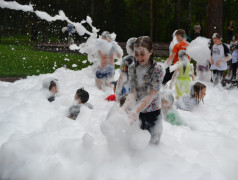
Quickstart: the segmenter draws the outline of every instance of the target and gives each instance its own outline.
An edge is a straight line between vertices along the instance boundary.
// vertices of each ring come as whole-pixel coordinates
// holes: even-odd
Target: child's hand
[[[214,64],[214,61],[212,57],[211,60],[211,64]]]
[[[220,61],[217,61],[216,66],[219,67],[220,67],[220,66],[222,62],[222,60],[218,60]]]
[[[136,123],[137,117],[138,119],[138,114],[134,111],[133,111],[129,114],[128,118],[129,117],[130,122],[131,126],[135,121]]]

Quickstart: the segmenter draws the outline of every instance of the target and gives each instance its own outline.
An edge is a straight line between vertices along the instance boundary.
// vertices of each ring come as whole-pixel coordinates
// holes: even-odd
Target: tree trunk
[[[192,0],[189,0],[189,5],[188,9],[189,7],[188,11],[189,11],[188,17],[188,21],[189,27],[188,25],[189,29],[188,34],[190,38],[191,36],[192,25],[191,27],[192,23],[192,2],[193,4]]]
[[[150,37],[153,42],[153,0],[150,0],[149,3],[150,3],[149,8],[150,6],[149,10],[150,8]]]
[[[166,41],[169,41],[169,15],[168,4],[168,0],[165,0],[165,15],[166,19],[165,17],[166,21],[165,19],[166,23],[166,33],[165,31],[166,35]]]
[[[180,28],[182,27],[180,27],[181,17],[181,0],[177,0],[176,6],[176,10],[177,24],[177,29]]]
[[[223,31],[223,25],[222,21],[223,17],[223,0],[208,0],[207,15],[207,23],[206,21],[207,27],[206,36],[209,38],[211,38],[213,34],[214,33],[218,33],[222,35]]]

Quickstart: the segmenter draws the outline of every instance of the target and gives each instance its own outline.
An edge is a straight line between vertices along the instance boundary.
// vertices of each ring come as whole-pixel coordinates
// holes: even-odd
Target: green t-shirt
[[[182,120],[178,112],[175,108],[171,108],[173,109],[169,110],[166,116],[165,120],[173,125],[181,126],[182,125],[186,125],[186,123],[182,121]]]

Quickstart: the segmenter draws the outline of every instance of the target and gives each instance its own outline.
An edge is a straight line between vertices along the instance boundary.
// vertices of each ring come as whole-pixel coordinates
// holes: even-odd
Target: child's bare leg
[[[102,80],[97,78],[95,79],[96,81],[96,85],[99,90],[102,90]]]

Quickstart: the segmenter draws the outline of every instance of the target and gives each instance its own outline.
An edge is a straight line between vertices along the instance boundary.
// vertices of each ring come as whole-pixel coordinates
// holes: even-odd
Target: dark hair
[[[184,29],[178,29],[175,34],[175,35],[179,35],[183,38],[185,38],[186,34]]]
[[[193,86],[191,90],[190,94],[192,98],[198,99],[198,103],[199,102],[202,100],[203,102],[203,99],[199,99],[199,93],[202,89],[206,88],[206,85],[203,84],[199,82],[196,82]]]
[[[152,50],[153,50],[153,43],[150,38],[149,36],[140,36],[142,37],[138,37],[136,41],[135,40],[134,49],[137,48],[142,47],[146,48],[149,52]],[[153,56],[153,52],[150,56],[149,60],[151,64],[152,68],[153,67],[155,63],[154,64]],[[139,62],[136,61],[136,65],[139,65]]]
[[[54,87],[56,87],[56,83],[53,81],[50,82],[49,90],[50,90]]]
[[[89,97],[89,93],[85,90],[83,89],[85,88],[81,88],[77,90],[76,93],[78,97],[79,98],[80,98],[82,103],[86,103],[88,101]]]
[[[117,85],[117,81],[113,81],[110,83],[114,85],[115,88]]]
[[[126,100],[127,96],[128,95],[122,95],[124,96],[120,97],[120,106],[121,108],[124,104]]]

